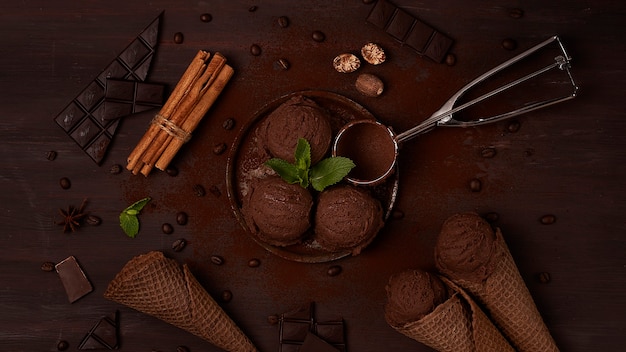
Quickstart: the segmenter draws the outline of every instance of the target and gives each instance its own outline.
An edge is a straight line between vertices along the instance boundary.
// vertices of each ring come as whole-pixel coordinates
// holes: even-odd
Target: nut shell
[[[361,63],[359,58],[353,54],[347,53],[343,53],[335,57],[333,61],[333,66],[335,70],[341,73],[350,73],[356,71],[360,67]]]
[[[364,95],[370,97],[378,97],[383,93],[384,89],[384,83],[376,76],[372,74],[364,73],[358,76],[355,83],[356,90]]]
[[[372,43],[368,43],[363,46],[361,50],[361,54],[365,61],[373,65],[378,65],[383,63],[386,59],[386,55],[384,51],[378,44]]]

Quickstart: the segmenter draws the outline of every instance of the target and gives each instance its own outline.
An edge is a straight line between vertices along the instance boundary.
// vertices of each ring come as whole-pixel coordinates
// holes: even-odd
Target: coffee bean
[[[403,211],[398,209],[394,209],[391,215],[393,219],[400,219],[404,218],[405,215]]]
[[[494,223],[498,221],[499,219],[499,214],[495,212],[490,212],[486,214],[485,213],[484,217],[486,221],[490,223]]]
[[[123,168],[120,164],[115,164],[110,167],[109,172],[111,174],[120,174],[122,172]]]
[[[176,220],[177,224],[182,225],[186,225],[188,222],[188,217],[187,213],[183,212],[178,212],[176,215]]]
[[[325,39],[325,35],[322,31],[316,30],[312,33],[312,37],[314,41],[319,42],[323,42]]]
[[[228,130],[230,130],[234,128],[235,124],[235,120],[233,118],[229,118],[225,120],[224,121],[222,125],[223,129]]]
[[[213,148],[213,152],[215,155],[219,155],[223,154],[226,150],[227,149],[227,145],[224,143],[218,143],[220,144],[216,144]]]
[[[192,187],[193,191],[196,196],[201,197],[205,196],[206,192],[203,186],[199,184],[197,184]]]
[[[507,128],[508,132],[512,133],[516,133],[520,129],[520,125],[519,121],[513,120],[508,123]]]
[[[556,221],[556,216],[551,214],[546,214],[548,215],[545,215],[540,218],[540,222],[545,225],[550,225],[555,223]]]
[[[174,229],[172,225],[168,223],[163,223],[161,228],[163,233],[166,234],[172,234],[174,231]]]
[[[288,17],[284,16],[280,16],[277,21],[280,27],[285,28],[287,28],[289,25],[289,21]]]
[[[219,198],[221,195],[222,194],[220,190],[217,186],[213,185],[214,186],[211,186],[209,190],[214,196]]]
[[[260,260],[256,258],[253,258],[248,261],[248,266],[252,268],[255,268],[260,266]]]
[[[446,55],[445,59],[445,63],[449,66],[454,66],[456,63],[456,56],[453,54],[450,53]]]
[[[94,226],[98,226],[102,223],[102,219],[99,217],[95,215],[88,215],[85,220],[88,225]]]
[[[176,32],[174,35],[174,42],[177,44],[182,44],[184,40],[184,36],[182,32]]]
[[[168,176],[174,177],[178,175],[179,171],[176,166],[168,166],[165,171]]]
[[[190,352],[189,348],[188,348],[185,346],[179,346],[176,348],[176,352]]]
[[[255,44],[252,44],[250,48],[250,52],[253,56],[257,56],[261,55],[262,51],[261,47],[259,45]]]
[[[275,63],[275,67],[281,70],[285,71],[289,69],[290,68],[290,64],[288,60],[283,58],[279,58]]]
[[[187,243],[185,239],[181,238],[176,240],[172,243],[172,250],[176,251],[174,252],[179,252],[183,250],[185,247]]]
[[[208,13],[205,13],[201,15],[200,18],[202,22],[208,22],[212,21],[212,15]]]
[[[489,148],[484,148],[481,152],[481,156],[484,158],[493,158],[496,154],[497,153],[495,148],[493,147],[487,147]]]
[[[226,302],[230,302],[232,300],[233,296],[232,292],[229,290],[223,290],[221,294],[222,301]]]
[[[480,192],[482,187],[482,184],[480,180],[475,178],[475,179],[470,180],[469,185],[471,191],[474,192]]]
[[[55,270],[55,264],[51,262],[43,262],[41,266],[41,270],[47,272],[51,272]]]
[[[545,284],[549,283],[551,280],[551,275],[547,272],[542,272],[538,274],[537,275],[537,279],[540,283]]]
[[[509,11],[509,15],[511,18],[518,19],[522,18],[524,14],[524,10],[518,8],[514,8]]]
[[[64,177],[60,179],[59,183],[62,189],[69,189],[71,186],[71,182],[68,177]]]
[[[339,275],[342,271],[342,267],[338,265],[332,265],[334,266],[330,266],[327,270],[327,275],[332,277],[335,276]]]
[[[276,314],[272,314],[274,315],[269,315],[267,318],[267,322],[271,325],[275,325],[279,323],[280,319],[278,315]]]
[[[216,265],[222,265],[224,262],[224,258],[218,255],[212,255],[210,258],[211,262]]]
[[[51,161],[55,160],[57,156],[57,152],[55,151],[48,151],[46,154],[46,156],[47,160]]]
[[[248,11],[251,12],[255,12],[258,8],[257,6],[252,6],[248,8]]]
[[[57,350],[62,351],[64,351],[68,349],[69,347],[69,343],[67,341],[63,340],[62,340],[58,342],[57,346]]]
[[[502,41],[502,47],[507,50],[515,50],[517,47],[517,42],[514,40],[510,38],[507,38]]]

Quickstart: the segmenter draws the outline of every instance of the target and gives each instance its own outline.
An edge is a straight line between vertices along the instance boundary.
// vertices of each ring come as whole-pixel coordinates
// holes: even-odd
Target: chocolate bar
[[[442,62],[453,43],[452,39],[411,15],[406,11],[385,0],[378,0],[368,16],[366,21],[384,30],[403,45],[407,45],[413,49],[419,54],[427,57],[438,63]]]
[[[93,287],[80,266],[74,256],[70,256],[54,266],[59,276],[66,291],[67,297],[71,304],[92,291]]]
[[[119,311],[116,311],[113,319],[106,317],[101,318],[90,330],[81,341],[78,347],[79,350],[89,350],[106,349],[111,350],[118,349],[120,345],[119,342]]]
[[[119,54],[109,65],[54,118],[55,122],[62,128],[67,135],[77,143],[79,147],[99,165],[103,159],[119,124],[119,119],[106,119],[104,102],[107,79],[120,79],[134,81],[145,81],[158,43],[159,25],[161,14],[152,23]]]
[[[280,352],[288,352],[307,351],[304,344],[312,344],[313,349],[308,349],[308,351],[338,351],[343,352],[347,351],[345,337],[345,328],[343,319],[338,319],[327,321],[317,321],[314,313],[315,307],[313,302],[307,306],[292,312],[282,314],[280,318],[279,337]],[[316,349],[320,344],[319,338],[323,344],[328,345],[327,349]],[[317,340],[309,336],[314,334]]]
[[[125,80],[107,79],[105,88],[104,107],[104,120],[110,120],[115,119],[136,113],[160,107],[163,105],[164,89],[164,85]]]

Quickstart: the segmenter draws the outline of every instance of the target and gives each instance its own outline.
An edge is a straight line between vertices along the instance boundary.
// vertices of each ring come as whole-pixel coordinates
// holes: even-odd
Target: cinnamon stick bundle
[[[200,50],[196,55],[181,78],[163,107],[152,121],[148,129],[128,158],[127,168],[134,174],[140,173],[147,177],[155,165],[159,170],[165,170],[180,148],[190,139],[193,132],[233,75],[234,71],[226,62],[226,58],[218,52],[212,56],[209,52]]]

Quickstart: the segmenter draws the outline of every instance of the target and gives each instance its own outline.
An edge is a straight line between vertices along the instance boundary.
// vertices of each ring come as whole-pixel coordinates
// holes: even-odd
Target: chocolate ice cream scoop
[[[320,194],[317,204],[315,216],[315,239],[324,249],[333,252],[341,250],[351,250],[353,255],[359,254],[364,247],[370,243],[384,224],[382,207],[379,201],[362,188],[345,184],[326,189]]]
[[[435,247],[435,259],[437,267],[442,273],[453,279],[463,279],[478,282],[485,280],[493,270],[495,249],[495,233],[491,225],[477,214],[473,213],[463,213],[453,215],[444,222]]]
[[[310,217],[313,201],[311,193],[306,189],[296,184],[290,184],[278,177],[270,177],[260,181],[252,187],[251,191],[244,201],[242,210],[249,228],[254,233],[262,240],[272,245],[279,246],[287,246],[300,242],[305,233],[310,226]]]
[[[391,276],[386,287],[387,297],[387,301],[385,305],[385,317],[388,323],[392,326],[401,326],[407,323],[420,320],[424,316],[433,311],[435,307],[444,302],[447,298],[447,290],[443,282],[436,275],[420,270],[407,270]]]
[[[286,101],[267,116],[264,128],[265,133],[261,135],[264,144],[272,156],[283,159],[289,162],[294,163],[294,154],[299,138],[307,139],[311,147],[311,163],[314,164],[321,160],[329,150],[332,138],[332,131],[327,113],[314,101],[306,97],[299,95]]]

